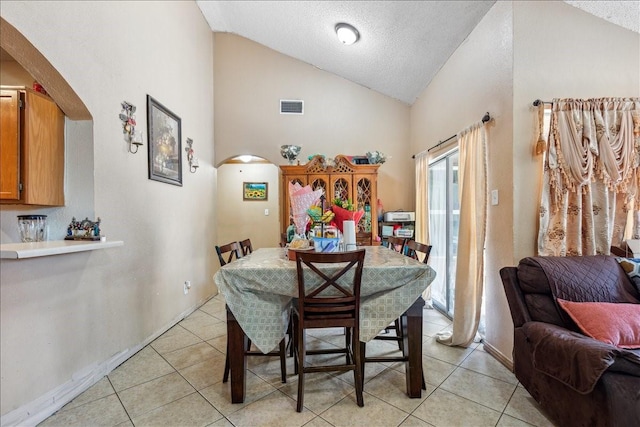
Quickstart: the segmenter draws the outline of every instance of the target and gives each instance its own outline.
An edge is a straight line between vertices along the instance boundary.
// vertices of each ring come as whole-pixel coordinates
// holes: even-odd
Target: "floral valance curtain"
[[[602,98],[585,100],[571,99],[557,99],[553,101],[548,149],[545,157],[538,243],[538,255],[582,255],[609,254],[611,245],[619,246],[623,239],[630,211],[639,210],[640,204],[638,194],[640,178],[638,168],[640,161],[640,98]]]

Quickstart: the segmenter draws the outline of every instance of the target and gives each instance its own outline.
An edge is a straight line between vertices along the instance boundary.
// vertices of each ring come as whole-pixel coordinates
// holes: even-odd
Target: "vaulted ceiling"
[[[196,1],[213,31],[234,33],[282,53],[411,105],[453,53],[471,32],[496,1],[237,1]],[[640,32],[640,1],[566,1],[566,3],[633,31]],[[336,39],[335,24],[345,22],[357,27],[361,39],[353,45],[344,45]]]

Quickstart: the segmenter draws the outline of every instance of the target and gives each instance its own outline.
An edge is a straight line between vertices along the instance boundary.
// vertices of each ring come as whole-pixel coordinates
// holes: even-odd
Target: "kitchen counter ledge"
[[[59,241],[50,241],[27,243],[12,243],[0,245],[0,259],[22,259],[58,255],[117,247],[125,245],[123,241],[83,241],[61,240]]]

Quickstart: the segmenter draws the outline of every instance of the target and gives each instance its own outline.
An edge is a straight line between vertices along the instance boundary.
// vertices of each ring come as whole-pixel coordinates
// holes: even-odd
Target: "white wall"
[[[100,251],[17,261],[1,260],[1,423],[16,422],[61,399],[61,392],[101,378],[121,356],[130,353],[216,292],[212,279],[214,264],[216,177],[213,143],[213,36],[195,2],[42,2],[2,1],[1,16],[27,38],[51,62],[85,103],[94,119],[92,124],[67,124],[67,134],[89,130],[94,141],[90,154],[78,149],[79,160],[92,165],[95,200],[90,216],[101,216],[103,233],[111,240],[124,240],[124,247]],[[146,95],[150,94],[182,119],[182,136],[192,138],[201,167],[192,175],[183,164],[183,187],[147,180]],[[136,105],[138,126],[145,131],[145,144],[137,155],[128,154],[118,116],[123,99]],[[82,183],[71,182],[67,189],[68,203],[75,203],[76,194],[83,192]],[[182,295],[182,283],[190,279],[194,286],[188,296]],[[3,242],[17,236],[6,232],[3,214]],[[78,202],[78,216],[84,215],[82,202]]]

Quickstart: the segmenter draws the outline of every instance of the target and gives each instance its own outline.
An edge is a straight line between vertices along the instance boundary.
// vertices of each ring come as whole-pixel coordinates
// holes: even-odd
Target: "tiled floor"
[[[293,358],[288,358],[288,383],[280,383],[279,358],[249,357],[246,400],[243,404],[230,404],[230,383],[222,384],[226,342],[225,309],[222,297],[216,296],[45,421],[39,426],[312,426],[548,426],[553,425],[540,410],[524,388],[519,385],[513,374],[477,345],[467,349],[444,346],[435,342],[436,333],[451,327],[449,320],[434,310],[424,309],[423,363],[427,388],[421,399],[409,399],[405,392],[404,365],[396,363],[366,365],[364,394],[365,406],[360,409],[355,402],[352,374],[308,374],[305,386],[305,410],[301,413],[296,413],[297,376],[293,375]],[[390,342],[374,341],[367,346],[367,354],[396,352],[397,346]],[[310,345],[330,345],[342,331],[336,330],[308,338]]]

